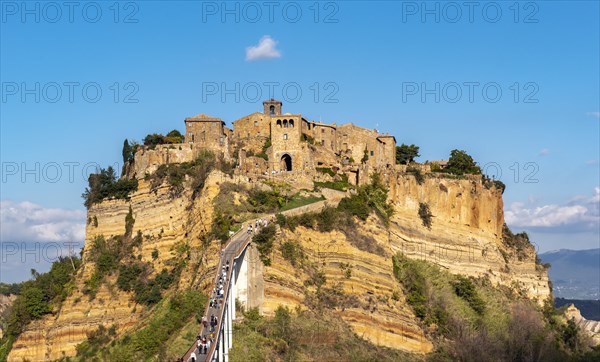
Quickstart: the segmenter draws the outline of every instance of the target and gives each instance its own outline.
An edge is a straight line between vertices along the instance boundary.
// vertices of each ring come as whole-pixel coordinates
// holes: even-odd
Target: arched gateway
[[[290,155],[288,154],[284,154],[281,158],[280,166],[280,170],[285,171],[292,171],[292,159]]]

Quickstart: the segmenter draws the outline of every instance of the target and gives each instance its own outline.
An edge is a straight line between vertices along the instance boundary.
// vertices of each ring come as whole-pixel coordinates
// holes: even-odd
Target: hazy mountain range
[[[600,249],[576,250],[561,249],[561,250],[547,252],[539,255],[544,263],[550,263],[549,277],[553,284],[553,291],[555,297],[570,299],[580,299],[595,300],[600,299]]]

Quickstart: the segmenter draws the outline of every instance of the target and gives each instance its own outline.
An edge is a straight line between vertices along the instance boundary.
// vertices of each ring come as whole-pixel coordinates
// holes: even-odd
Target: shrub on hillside
[[[91,174],[88,178],[88,186],[82,195],[84,199],[84,205],[88,208],[94,204],[102,202],[105,199],[113,198],[120,199],[128,199],[131,192],[137,191],[138,183],[137,179],[128,180],[126,179],[121,179],[117,180],[113,168],[109,166],[107,169],[100,169],[99,173]]]
[[[429,229],[431,228],[433,216],[427,203],[420,203],[419,206],[418,214],[422,221],[423,226],[424,226]]]
[[[260,254],[261,261],[266,265],[270,265],[271,261],[269,257],[272,249],[274,238],[275,238],[276,228],[275,224],[272,223],[267,226],[259,230],[257,234],[253,236],[252,241],[256,246]]]

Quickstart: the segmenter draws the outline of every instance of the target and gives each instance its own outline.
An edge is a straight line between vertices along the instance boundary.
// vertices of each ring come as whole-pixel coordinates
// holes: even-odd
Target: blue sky
[[[394,134],[399,143],[415,143],[421,147],[420,161],[447,158],[451,149],[464,149],[491,173],[499,166],[507,188],[504,197],[507,220],[516,231],[528,230],[541,251],[561,248],[582,249],[599,247],[598,215],[600,132],[600,31],[598,2],[474,2],[472,12],[460,2],[299,2],[275,3],[271,15],[265,2],[129,2],[76,2],[72,10],[58,3],[1,1],[0,33],[1,123],[1,158],[2,242],[81,239],[83,176],[96,166],[120,163],[123,138],[141,140],[147,133],[183,129],[183,118],[200,113],[215,115],[229,122],[260,109],[274,81],[274,97],[284,101],[284,110],[326,122],[351,122]],[[258,47],[256,59],[247,59],[247,48]]]

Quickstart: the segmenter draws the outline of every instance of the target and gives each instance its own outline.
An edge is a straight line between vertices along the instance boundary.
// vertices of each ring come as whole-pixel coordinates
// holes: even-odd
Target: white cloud
[[[597,231],[600,225],[600,187],[595,187],[593,197],[586,196],[586,197],[579,196],[574,198],[567,203],[562,205],[553,204],[540,206],[536,206],[531,204],[527,205],[522,202],[513,202],[505,213],[505,220],[510,226],[536,228],[540,230],[546,230],[563,231],[567,230],[576,231]]]
[[[594,160],[590,160],[586,161],[586,165],[593,166],[597,165],[599,164],[599,160],[597,159],[592,159]]]
[[[268,35],[264,35],[260,40],[257,46],[251,46],[246,48],[246,60],[251,61],[263,59],[269,59],[282,57],[280,51],[276,49],[277,42],[272,38]]]
[[[83,241],[85,237],[85,222],[86,212],[82,210],[63,209],[55,208],[45,208],[41,206],[27,201],[18,203],[10,200],[0,200],[0,239],[4,242],[12,241],[15,242],[50,242]]]
[[[587,112],[586,114],[587,116],[591,116],[596,118],[600,118],[600,112]]]
[[[549,154],[550,154],[550,150],[546,148],[545,148],[541,150],[540,149],[539,156],[545,156]]]

